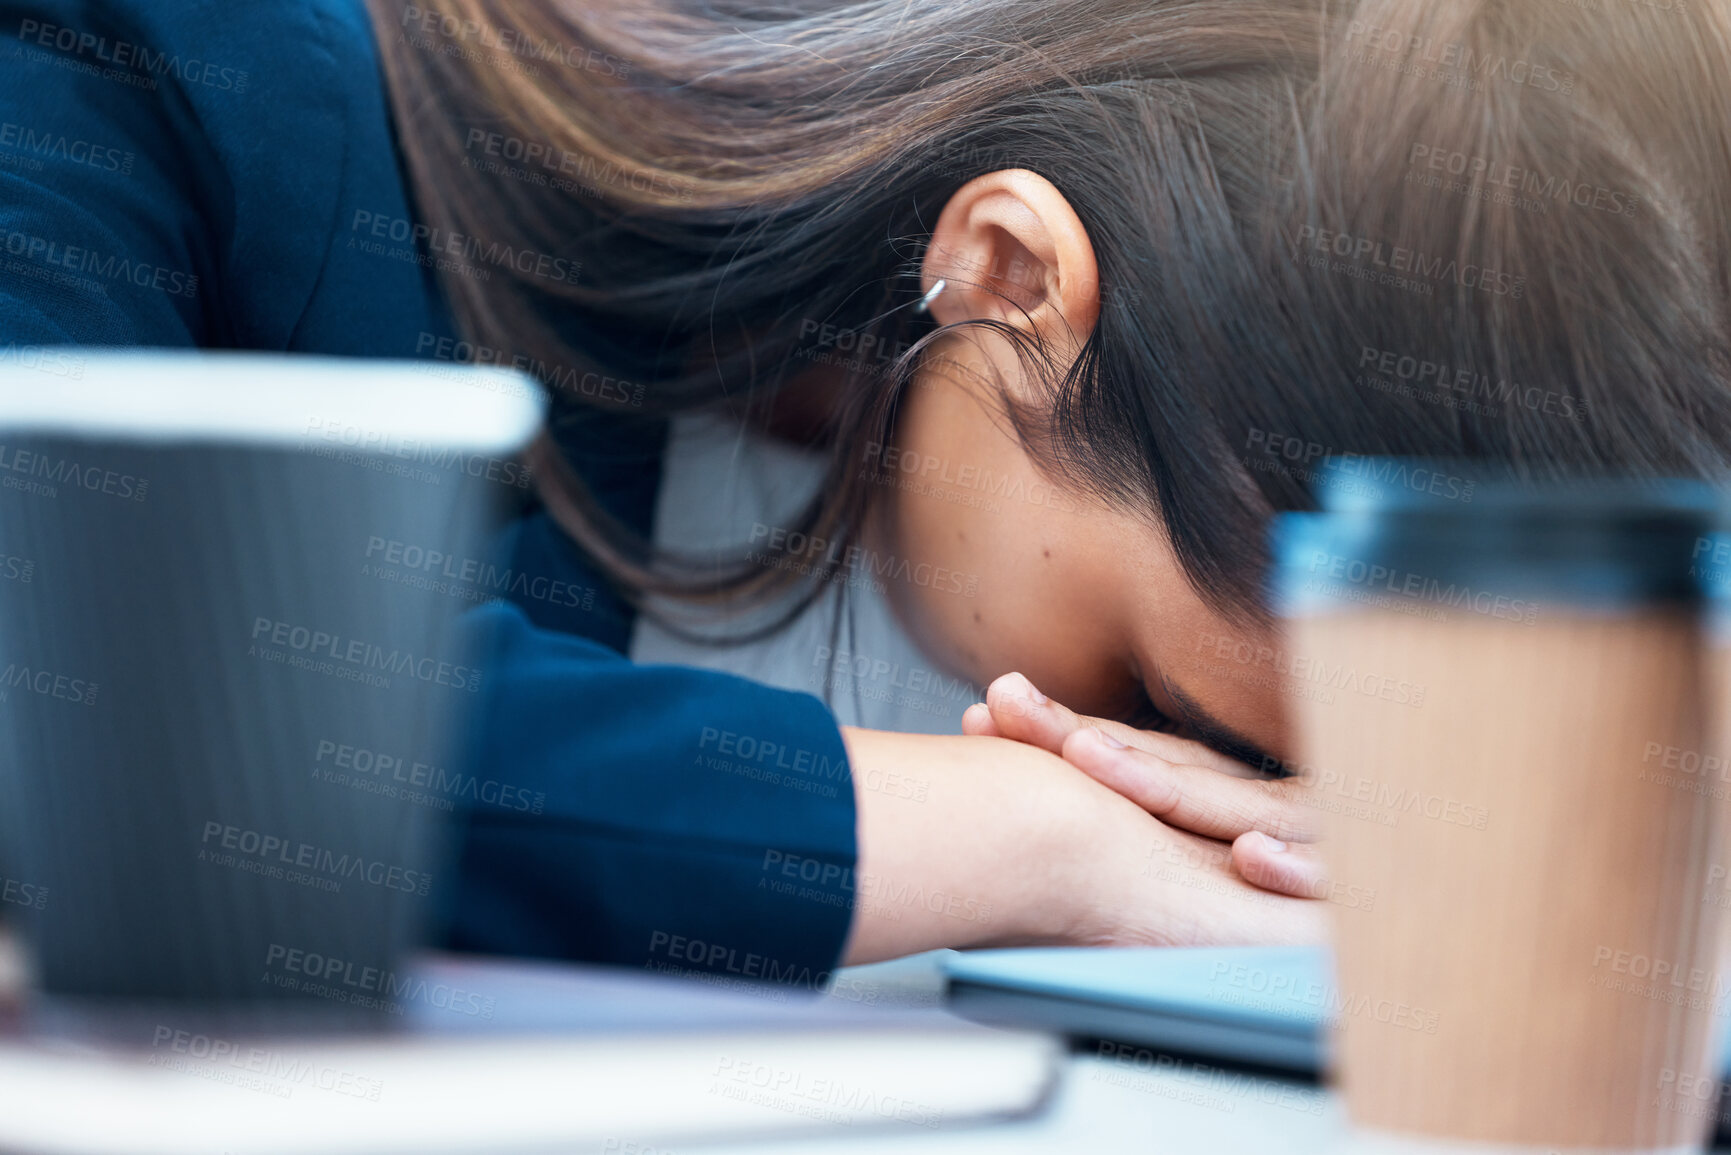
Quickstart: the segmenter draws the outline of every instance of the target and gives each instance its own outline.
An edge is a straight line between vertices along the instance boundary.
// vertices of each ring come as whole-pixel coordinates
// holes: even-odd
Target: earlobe
[[[931,314],[942,324],[994,319],[1044,338],[1078,346],[1089,337],[1098,316],[1098,276],[1093,248],[1083,224],[1062,194],[1048,180],[1028,170],[1003,170],[975,178],[952,195],[934,229],[922,270],[922,292],[928,292],[941,280],[946,283],[942,293],[928,303]]]

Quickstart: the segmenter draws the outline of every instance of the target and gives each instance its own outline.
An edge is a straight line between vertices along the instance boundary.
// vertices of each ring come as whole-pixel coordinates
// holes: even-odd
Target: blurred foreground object
[[[501,480],[542,422],[543,396],[526,378],[497,370],[248,355],[68,354],[77,373],[18,367],[0,371],[0,546],[17,573],[0,585],[0,865],[31,901],[8,907],[25,938],[34,976],[46,995],[223,1003],[314,999],[338,1009],[324,985],[340,972],[373,975],[366,997],[340,999],[341,1009],[367,1011],[388,998],[399,954],[418,939],[446,876],[438,809],[369,787],[382,768],[460,774],[452,744],[487,675],[459,650],[453,622],[470,601],[397,555],[481,560],[517,486]]]
[[[1277,596],[1289,626],[1284,666],[1300,726],[1301,776],[1329,825],[1325,850],[1334,880],[1374,890],[1370,908],[1334,909],[1341,999],[1362,1011],[1338,1016],[1336,1073],[1352,1119],[1364,1132],[1554,1147],[1675,1148],[1701,1144],[1711,1109],[1679,1088],[1717,1087],[1712,1047],[1723,993],[1717,952],[1724,802],[1668,768],[1705,750],[1701,598],[1690,564],[1713,519],[1712,494],[1693,485],[1599,481],[1536,488],[1503,481],[1449,487],[1421,481],[1450,471],[1421,462],[1360,462],[1323,495],[1324,513],[1284,515],[1277,526]]]

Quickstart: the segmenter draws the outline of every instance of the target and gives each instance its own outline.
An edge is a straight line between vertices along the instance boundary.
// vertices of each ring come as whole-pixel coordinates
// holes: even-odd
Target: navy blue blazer
[[[414,221],[363,0],[0,0],[0,363],[51,345],[218,347],[373,357],[451,357],[452,327],[431,272],[400,245],[368,244]],[[448,938],[454,949],[598,961],[816,985],[839,958],[849,925],[849,892],[826,895],[786,885],[787,877],[851,878],[856,853],[853,787],[836,721],[818,699],[703,670],[632,665],[624,656],[632,614],[542,513],[531,508],[516,529],[513,566],[549,579],[472,613],[496,649],[478,773],[547,796],[539,815],[478,804],[471,809]],[[644,531],[651,526],[664,428],[596,415],[561,428],[561,445],[615,514]],[[580,599],[532,596],[553,587],[597,591]]]

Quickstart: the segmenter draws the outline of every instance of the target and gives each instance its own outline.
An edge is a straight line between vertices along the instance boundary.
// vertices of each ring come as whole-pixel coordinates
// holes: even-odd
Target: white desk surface
[[[1255,1091],[1213,1090],[1189,1076],[1128,1074],[1091,1055],[1077,1055],[1068,1060],[1061,1087],[1046,1109],[1033,1118],[996,1125],[934,1132],[929,1136],[882,1136],[835,1134],[819,1141],[816,1135],[756,1145],[730,1144],[648,1151],[640,1155],[687,1155],[691,1152],[713,1152],[717,1155],[785,1155],[797,1151],[899,1155],[958,1155],[989,1152],[1001,1155],[1066,1152],[1115,1153],[1219,1153],[1223,1155],[1271,1155],[1333,1151],[1342,1136],[1337,1102],[1330,1096],[1320,1116],[1258,1101]]]
[[[634,1142],[628,1135],[604,1145],[572,1147],[573,1155],[862,1155],[947,1155],[1088,1152],[1092,1155],[1183,1153],[1273,1155],[1336,1152],[1350,1147],[1340,1102],[1326,1090],[1211,1066],[1163,1061],[1157,1068],[1149,1055],[1129,1065],[1088,1050],[1067,1055],[1056,1089],[1039,1109],[1023,1118],[997,1123],[916,1131],[900,1126],[892,1132],[819,1123],[786,1138],[748,1142],[655,1144]],[[873,966],[840,969],[826,999],[839,1019],[896,1018],[900,1008],[918,1018],[942,1005],[941,952]],[[543,1001],[536,988],[542,984],[599,983],[598,991],[614,981],[608,973],[538,964],[511,978],[511,984],[527,996],[527,1007]],[[0,1005],[18,974],[4,935],[0,932]],[[604,1020],[613,1013],[590,999],[587,1010],[572,1008],[579,1017],[557,1029],[582,1029],[593,1014]],[[677,991],[661,1004],[669,1019],[686,1019],[685,999]],[[690,1010],[718,994],[704,984],[692,984]],[[717,1026],[742,1000],[722,997]],[[748,997],[748,1014],[764,1014],[760,997]]]
[[[1365,1155],[1377,1148],[1352,1144],[1341,1100],[1328,1089],[1202,1064],[1161,1061],[1157,1070],[1151,1056],[1131,1056],[1128,1065],[1086,1049],[1067,1056],[1057,1090],[1040,1111],[1026,1118],[998,1124],[913,1135],[831,1134],[770,1142],[718,1144],[638,1151],[619,1149],[619,1155],[889,1155],[1026,1155],[1078,1152],[1094,1155],[1305,1155],[1348,1152]],[[941,957],[945,951],[874,966],[838,969],[834,990],[857,999],[862,992],[877,992],[879,1004],[941,1005]],[[1486,1151],[1469,1145],[1462,1152]]]
[[[1161,1152],[1273,1155],[1334,1151],[1342,1138],[1344,1120],[1338,1100],[1325,1090],[1197,1064],[1173,1064],[1157,1071],[1146,1057],[1119,1064],[1088,1050],[1067,1057],[1058,1090],[1042,1110],[1028,1118],[994,1125],[891,1136],[841,1133],[755,1144],[683,1145],[665,1155],[711,1152],[721,1155],[788,1155],[796,1151],[899,1155],[953,1155],[1075,1152],[1156,1154]],[[897,962],[838,970],[833,997],[859,998],[862,993],[876,993],[879,1004],[935,1005],[941,1001],[940,952]],[[664,1155],[651,1149],[638,1155]]]
[[[1317,1089],[1191,1064],[1156,1072],[1113,1063],[1089,1052],[1068,1055],[1056,1092],[1031,1116],[1000,1123],[946,1128],[910,1134],[906,1126],[887,1131],[822,1124],[783,1139],[713,1144],[634,1144],[629,1135],[606,1147],[579,1149],[623,1155],[683,1155],[690,1152],[779,1155],[810,1152],[960,1153],[965,1152],[1254,1152],[1258,1155],[1331,1150],[1341,1133],[1337,1101]],[[941,952],[873,966],[840,969],[826,999],[838,1015],[856,1022],[897,1017],[898,1008],[918,1014],[939,1007],[942,1000]],[[5,936],[0,933],[0,973],[0,979],[19,977]],[[693,1005],[716,994],[707,984],[693,984]],[[545,981],[564,982],[557,970],[548,969]],[[684,1018],[680,1007],[663,1005],[672,1017]],[[536,983],[542,964],[529,972],[528,984]]]

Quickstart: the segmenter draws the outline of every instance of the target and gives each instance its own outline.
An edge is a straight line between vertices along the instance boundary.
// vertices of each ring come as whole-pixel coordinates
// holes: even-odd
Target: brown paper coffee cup
[[[1376,890],[1374,910],[1335,911],[1336,963],[1343,1007],[1335,1034],[1336,1075],[1354,1125],[1368,1132],[1515,1145],[1646,1150],[1698,1146],[1712,1121],[1694,1091],[1715,1085],[1716,1024],[1731,992],[1718,952],[1725,802],[1674,768],[1707,750],[1703,622],[1688,560],[1711,508],[1694,490],[1600,484],[1568,488],[1477,487],[1469,501],[1388,485],[1335,500],[1336,509],[1281,519],[1279,589],[1295,663],[1321,692],[1294,694],[1306,798],[1324,814],[1325,857],[1334,878]],[[1404,1018],[1372,1013],[1383,1005],[1424,1008]]]

